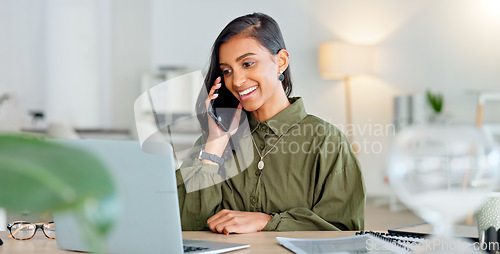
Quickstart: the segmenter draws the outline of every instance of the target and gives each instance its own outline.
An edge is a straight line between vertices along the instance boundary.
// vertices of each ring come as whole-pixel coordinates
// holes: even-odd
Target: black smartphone
[[[211,100],[208,110],[209,114],[223,131],[229,131],[232,121],[237,109],[239,102],[239,100],[228,90],[224,84],[224,80],[221,74],[221,87],[214,92],[220,94],[216,99]]]

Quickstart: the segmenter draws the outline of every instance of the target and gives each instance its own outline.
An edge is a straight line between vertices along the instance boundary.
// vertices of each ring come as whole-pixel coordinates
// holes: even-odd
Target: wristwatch
[[[224,159],[214,154],[207,153],[202,150],[200,150],[199,158],[200,160],[203,159],[209,160],[216,163],[220,166],[224,163]]]

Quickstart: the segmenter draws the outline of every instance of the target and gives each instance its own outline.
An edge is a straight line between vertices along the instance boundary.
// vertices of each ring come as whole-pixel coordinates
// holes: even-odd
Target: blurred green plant
[[[111,177],[104,164],[91,154],[72,147],[65,146],[38,138],[15,135],[0,135],[0,206],[12,211],[55,212],[72,209],[78,214],[83,234],[90,247],[97,252],[103,252],[103,240],[113,225],[116,211],[116,200],[114,187]]]
[[[442,94],[438,93],[433,93],[429,90],[427,90],[426,94],[428,103],[429,103],[436,114],[437,114],[441,113],[443,105],[443,98]]]

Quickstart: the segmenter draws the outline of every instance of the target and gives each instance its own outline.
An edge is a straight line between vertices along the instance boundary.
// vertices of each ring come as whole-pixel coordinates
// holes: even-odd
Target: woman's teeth
[[[239,95],[242,96],[246,95],[252,92],[257,89],[257,86],[256,86],[254,87],[253,87],[246,89],[243,91],[239,92]]]

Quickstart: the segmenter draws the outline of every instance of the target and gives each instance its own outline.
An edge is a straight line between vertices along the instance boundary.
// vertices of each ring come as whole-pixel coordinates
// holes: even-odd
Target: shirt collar
[[[261,125],[266,125],[278,136],[280,136],[287,132],[293,125],[303,120],[307,115],[303,102],[302,98],[298,97],[289,98],[290,105],[268,120],[263,122],[261,122],[255,118],[249,111],[249,122],[252,133]]]

